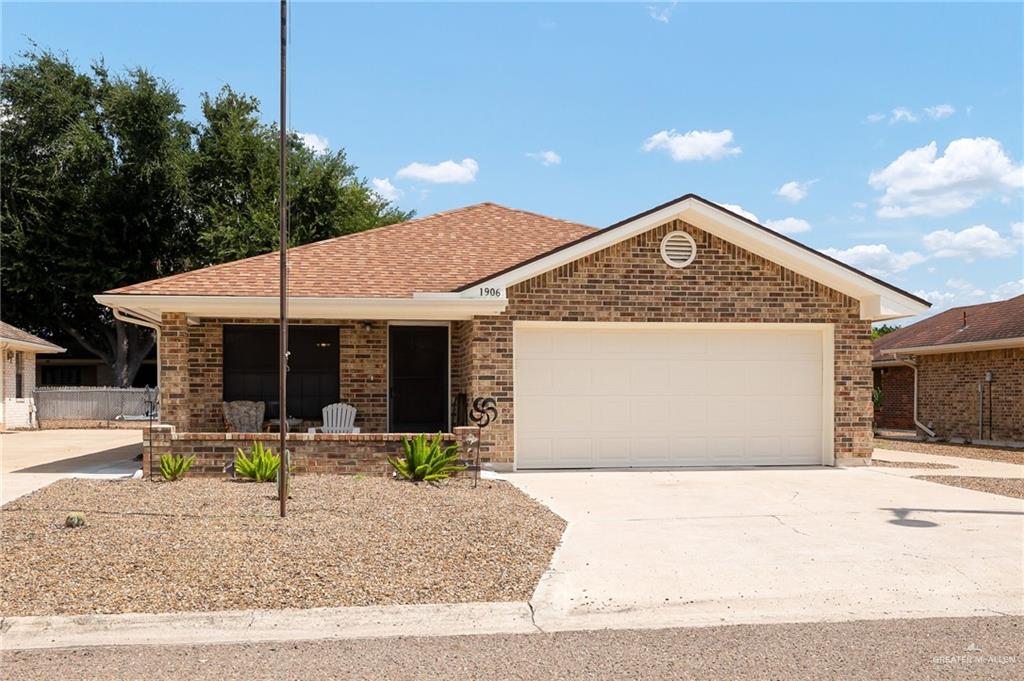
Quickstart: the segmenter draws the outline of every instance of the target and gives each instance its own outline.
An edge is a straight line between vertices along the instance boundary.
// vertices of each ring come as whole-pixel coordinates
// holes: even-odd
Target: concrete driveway
[[[65,477],[113,478],[132,476],[142,465],[133,458],[142,452],[142,432],[137,430],[101,429],[15,431],[0,434],[0,505]]]
[[[531,602],[537,623],[546,630],[841,620],[1024,613],[1022,537],[1024,533],[1024,501],[891,475],[870,469],[778,468],[772,469],[599,472],[530,472],[502,476],[567,519],[568,527],[548,573],[542,579]]]

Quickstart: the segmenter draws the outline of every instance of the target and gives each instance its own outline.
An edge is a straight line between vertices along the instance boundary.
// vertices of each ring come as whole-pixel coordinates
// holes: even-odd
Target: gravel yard
[[[0,510],[0,613],[7,616],[342,606],[528,600],[566,526],[563,520],[504,481],[482,481],[476,490],[466,481],[451,481],[437,486],[349,476],[295,476],[288,519],[278,519],[274,485],[194,478],[177,482],[62,480],[8,504]],[[71,530],[62,526],[67,513],[83,512],[87,526]]]
[[[862,679],[869,681],[927,679],[1020,679],[1024,668],[1024,617],[979,617],[938,619],[906,619],[725,626],[683,629],[577,631],[553,633],[425,638],[393,638],[192,646],[139,646],[3,652],[0,658],[7,679],[179,679],[224,681],[228,679],[457,679],[491,681],[497,679],[536,680],[549,679],[799,679],[803,680]]]
[[[1024,465],[1024,449],[1008,449],[970,445],[962,445],[946,443],[921,442],[879,438],[875,437],[874,446],[882,449],[929,454],[941,456],[947,456],[994,461]]]
[[[946,464],[923,462],[897,461],[890,461],[873,457],[871,461],[872,466],[913,469],[955,469],[957,466]]]
[[[912,476],[916,479],[939,483],[984,492],[1016,498],[1024,498],[1024,479],[942,475],[925,475],[923,476]]]

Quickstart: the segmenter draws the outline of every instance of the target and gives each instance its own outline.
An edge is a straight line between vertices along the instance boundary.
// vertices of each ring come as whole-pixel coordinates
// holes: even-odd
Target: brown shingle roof
[[[908,348],[937,346],[1018,338],[1024,338],[1024,294],[1008,300],[954,308],[928,318],[880,337],[873,343],[873,360],[892,358],[886,351]]]
[[[42,346],[48,349],[43,351],[58,352],[64,352],[64,349],[48,341],[0,320],[0,342],[7,341],[26,343]]]
[[[409,297],[415,292],[447,292],[590,233],[595,228],[491,203],[484,203],[289,249],[289,295],[297,297]],[[125,294],[267,296],[278,295],[279,254],[275,252],[115,289],[107,293]]]

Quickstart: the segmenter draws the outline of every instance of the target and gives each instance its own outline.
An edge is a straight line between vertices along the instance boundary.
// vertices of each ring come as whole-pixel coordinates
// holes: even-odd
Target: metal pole
[[[287,137],[286,112],[287,100],[286,91],[287,37],[287,0],[280,0],[280,45],[281,49],[280,62],[280,104],[279,161],[280,189],[279,193],[280,227],[279,247],[280,257],[280,338],[279,379],[280,466],[278,478],[278,493],[280,505],[280,517],[286,517],[288,481],[286,446],[288,427],[287,414],[288,317],[287,294],[287,243],[288,239],[287,210]]]

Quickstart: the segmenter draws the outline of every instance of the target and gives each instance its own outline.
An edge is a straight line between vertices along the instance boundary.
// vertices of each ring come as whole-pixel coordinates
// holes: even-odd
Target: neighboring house
[[[362,435],[294,435],[294,455],[326,464],[299,464],[313,470],[366,468],[401,445],[396,433],[448,431],[466,422],[462,405],[484,396],[497,400],[498,417],[483,434],[483,456],[497,467],[550,468],[864,463],[871,454],[871,321],[922,314],[929,303],[695,195],[686,195],[601,230],[486,203],[290,249],[289,254],[290,333],[289,416],[314,424],[324,404],[342,400],[355,406]],[[117,289],[96,297],[121,318],[159,329],[161,421],[169,426],[153,431],[163,451],[198,452],[202,470],[216,471],[220,457],[230,457],[239,434],[223,434],[222,400],[260,400],[277,417],[278,254],[272,253]]]
[[[1008,300],[954,308],[880,337],[873,344],[874,383],[883,392],[883,405],[876,415],[879,426],[895,428],[916,428],[923,434],[943,438],[962,438],[970,440],[1024,442],[1024,294]],[[916,417],[915,412],[915,373],[916,377]]]
[[[34,401],[32,395],[35,385],[36,371],[35,367],[37,354],[63,353],[64,349],[43,339],[4,322],[0,321],[0,383],[0,430],[7,429],[31,428],[36,426]]]
[[[59,356],[38,358],[36,364],[36,383],[39,387],[62,386],[76,386],[99,387],[116,385],[113,369],[108,363],[100,359],[77,343],[69,339],[61,339],[67,347],[67,352]],[[154,348],[141,364],[131,387],[155,387],[157,383],[157,369],[156,348]]]

